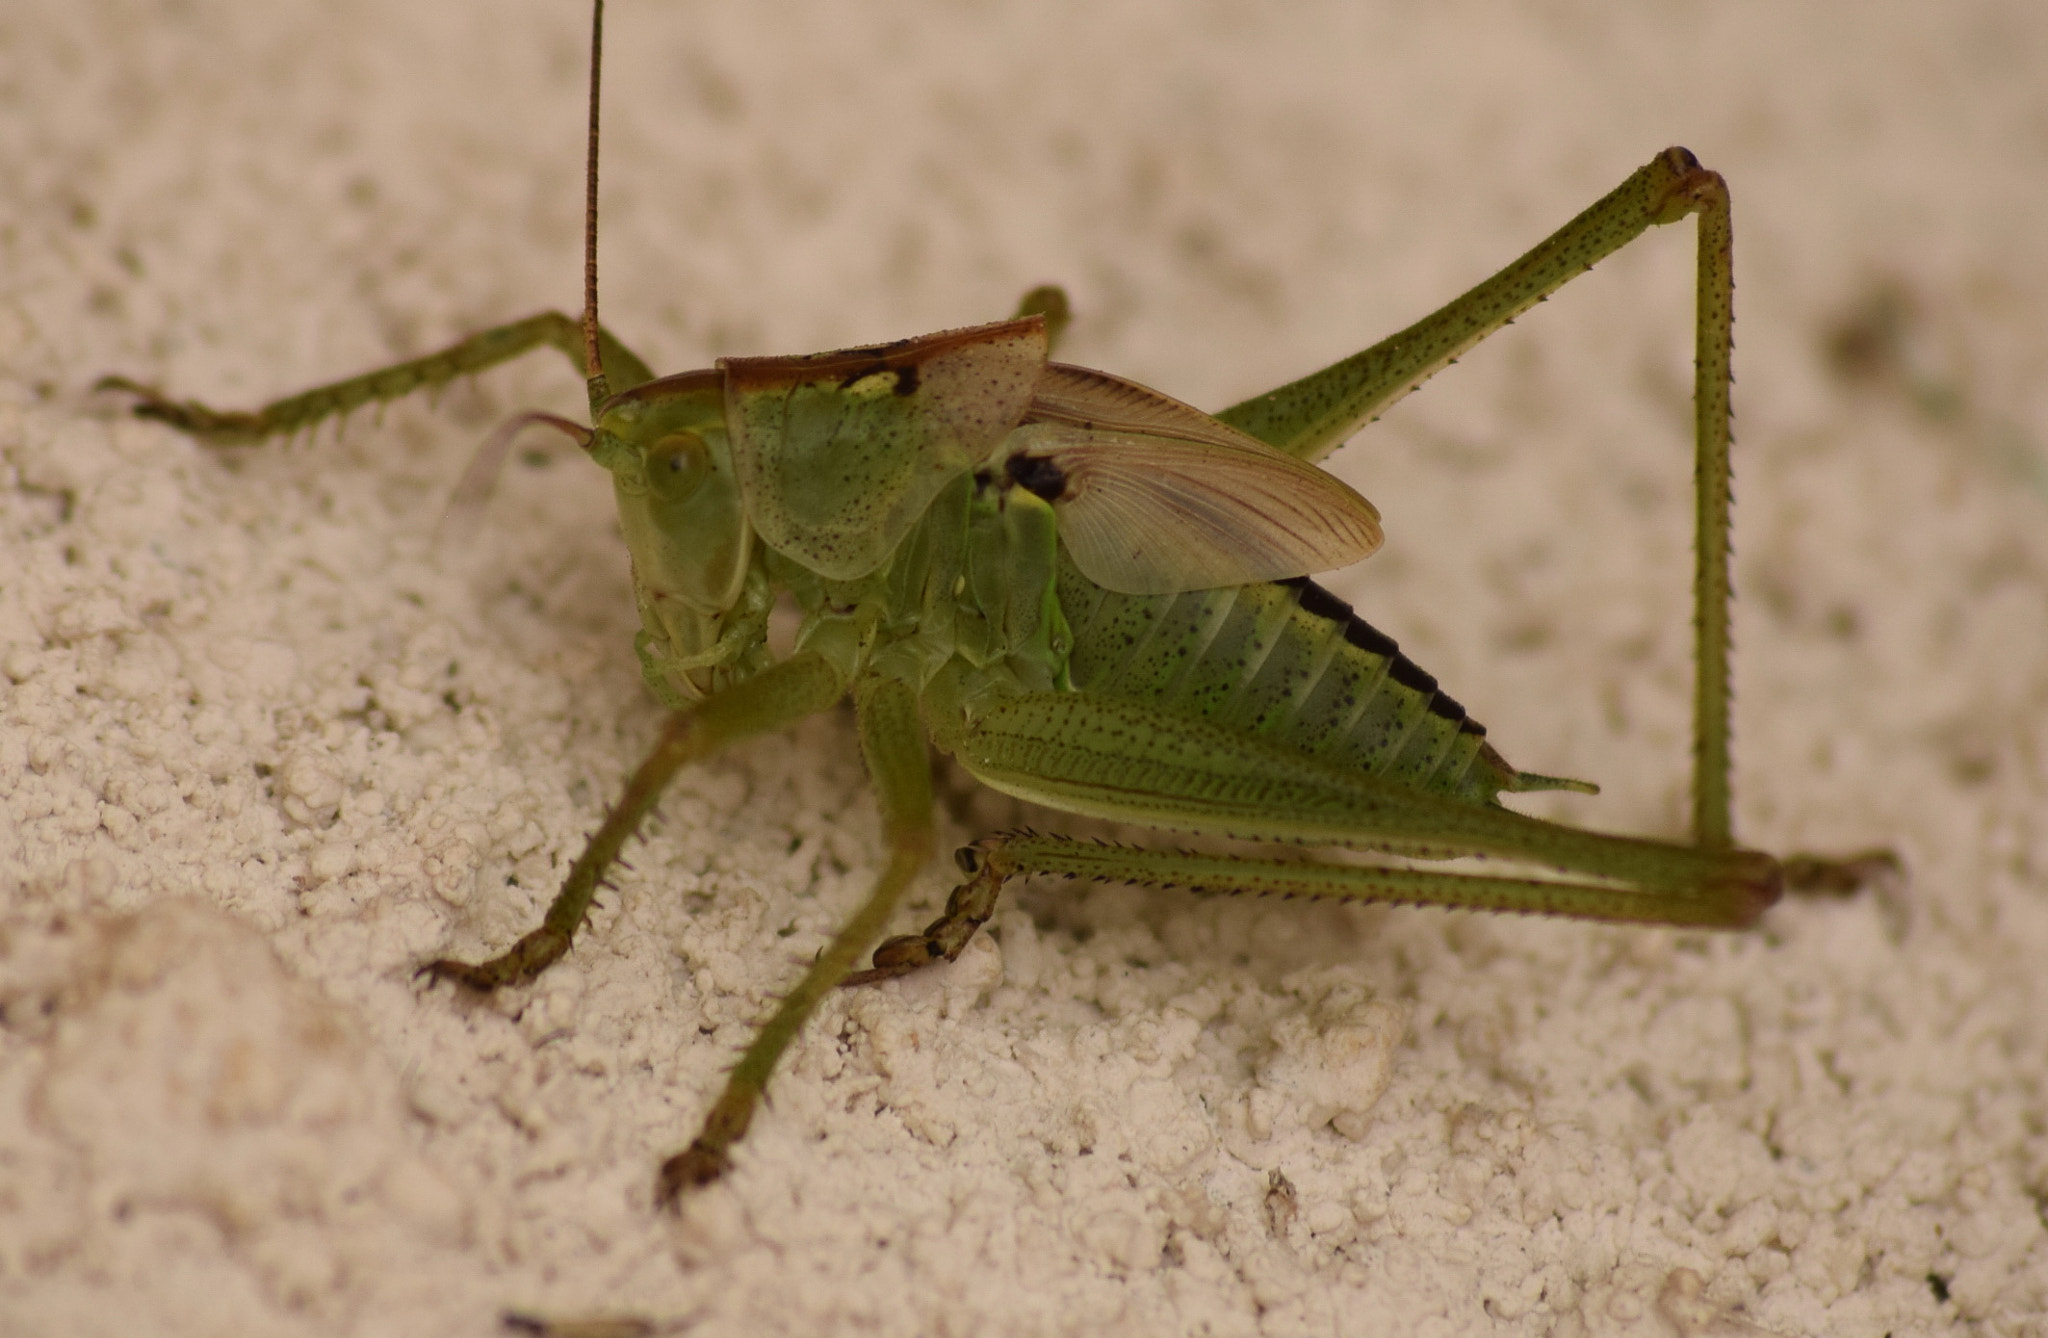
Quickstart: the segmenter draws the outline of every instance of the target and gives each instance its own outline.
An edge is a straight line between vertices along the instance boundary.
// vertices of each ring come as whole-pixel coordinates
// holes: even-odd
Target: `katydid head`
[[[597,258],[598,160],[603,0],[593,0],[585,197],[583,337],[587,383],[594,425],[586,446],[592,458],[611,472],[643,621],[642,657],[661,668],[660,683],[683,699],[700,700],[714,690],[717,672],[753,648],[745,619],[734,620],[746,584],[753,539],[735,472],[725,421],[723,372],[707,371],[645,381],[612,395],[604,357],[605,335],[598,321]],[[632,368],[640,363],[614,346]]]
[[[711,688],[712,671],[733,661],[748,648],[744,641],[727,635],[729,617],[740,604],[754,538],[735,473],[725,421],[722,373],[705,371],[662,379],[612,397],[601,410],[588,448],[593,459],[612,473],[623,531],[650,634],[667,640],[667,646],[650,648],[670,670],[669,681],[684,697],[698,698]]]

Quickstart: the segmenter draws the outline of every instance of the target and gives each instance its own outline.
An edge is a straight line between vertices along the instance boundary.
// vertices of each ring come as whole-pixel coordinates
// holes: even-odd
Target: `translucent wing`
[[[1153,431],[1130,430],[1148,410],[1135,401],[1125,413],[1103,416],[1119,426],[1053,420],[1028,423],[1011,434],[1001,466],[1011,481],[1054,504],[1062,540],[1082,573],[1106,589],[1133,594],[1160,594],[1288,578],[1347,566],[1376,550],[1382,538],[1377,509],[1340,480],[1161,396],[1167,405],[1207,420],[1200,428],[1161,411]]]
[[[949,480],[987,459],[1024,415],[1045,363],[1046,339],[1042,317],[1033,317],[876,346],[798,357],[721,359],[734,464],[754,527],[769,545],[830,579],[857,579],[880,566]]]
[[[1212,444],[1232,448],[1248,443],[1258,447],[1256,439],[1175,398],[1112,374],[1066,364],[1048,363],[1034,391],[1027,421],[1063,423],[1077,427]]]

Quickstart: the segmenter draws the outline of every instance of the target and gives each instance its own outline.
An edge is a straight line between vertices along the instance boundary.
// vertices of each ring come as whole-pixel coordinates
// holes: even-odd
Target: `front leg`
[[[666,1160],[659,1174],[656,1195],[660,1205],[674,1210],[684,1194],[720,1178],[731,1165],[731,1148],[745,1135],[775,1065],[823,997],[844,980],[858,957],[881,935],[910,882],[929,859],[933,838],[931,770],[916,700],[909,688],[894,680],[870,679],[859,685],[856,698],[863,754],[877,791],[890,846],[889,858],[866,902],[837,933],[764,1024],[732,1070],[725,1087],[690,1146]]]
[[[678,769],[740,740],[779,729],[826,708],[844,693],[844,682],[823,658],[808,654],[788,661],[671,716],[659,741],[631,778],[621,799],[578,858],[541,924],[503,954],[477,965],[443,958],[426,964],[418,973],[433,981],[448,980],[481,993],[530,980],[566,954],[606,874]]]

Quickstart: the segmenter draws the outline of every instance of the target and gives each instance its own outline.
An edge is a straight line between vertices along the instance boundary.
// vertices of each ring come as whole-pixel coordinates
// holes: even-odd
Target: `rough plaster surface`
[[[487,1006],[419,993],[408,974],[426,956],[499,947],[528,925],[660,718],[636,681],[624,560],[597,472],[558,454],[513,468],[474,537],[435,545],[439,508],[479,438],[517,407],[577,408],[578,382],[550,355],[301,443],[217,456],[85,392],[112,369],[234,406],[390,360],[576,295],[584,17],[573,3],[26,0],[0,9],[0,1322],[7,1334],[484,1334],[507,1306],[558,1317],[634,1313],[706,1333],[2048,1333],[2048,487],[2048,11],[2024,0],[1929,5],[1320,3],[618,3],[611,14],[604,251],[607,319],[663,369],[893,337],[995,317],[1033,282],[1067,282],[1080,312],[1066,355],[1219,406],[1363,345],[1508,260],[1668,142],[1686,142],[1734,183],[1739,260],[1738,821],[1768,849],[1896,847],[1911,877],[1849,903],[1783,905],[1745,937],[1180,898],[1116,888],[1027,889],[957,967],[832,1000],[787,1063],[734,1175],[672,1223],[649,1212],[651,1172],[699,1118],[751,1022],[860,895],[880,851],[848,721],[829,717],[682,775],[632,873],[561,969]],[[1331,583],[1445,681],[1521,766],[1596,778],[1607,792],[1541,809],[1619,830],[1677,834],[1686,794],[1688,228],[1620,256],[1427,387],[1337,459],[1387,516],[1387,550]],[[947,842],[1014,813],[960,797]]]

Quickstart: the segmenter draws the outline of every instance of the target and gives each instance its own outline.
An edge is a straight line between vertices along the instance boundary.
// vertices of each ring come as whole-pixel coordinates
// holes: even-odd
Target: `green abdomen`
[[[1477,803],[1490,803],[1502,791],[1534,788],[1485,742],[1485,730],[1384,635],[1353,614],[1350,607],[1307,579],[1164,595],[1125,595],[1103,590],[1081,575],[1061,554],[1057,593],[1075,639],[1068,670],[1075,690],[1140,700],[1286,744],[1303,752],[1425,790]]]

